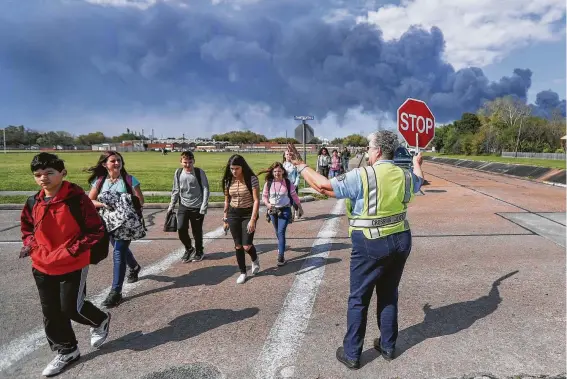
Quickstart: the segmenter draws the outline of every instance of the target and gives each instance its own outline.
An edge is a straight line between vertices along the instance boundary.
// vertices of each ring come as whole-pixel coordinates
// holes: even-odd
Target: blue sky
[[[545,90],[551,90],[558,93],[561,99],[566,99],[566,41],[564,36],[560,41],[551,43],[539,43],[513,52],[506,57],[500,62],[486,66],[484,69],[486,74],[490,79],[495,80],[509,72],[521,62],[532,70],[534,79],[528,95],[528,101],[534,102],[536,93]]]
[[[294,114],[313,114],[315,134],[331,137],[370,132],[377,126],[393,127],[397,107],[409,96],[426,101],[440,123],[453,121],[463,112],[474,112],[484,100],[511,94],[533,103],[538,92],[550,89],[558,94],[558,100],[565,100],[565,4],[563,0],[510,0],[502,3],[491,0],[409,0],[399,3],[358,0],[161,0],[16,0],[0,2],[0,82],[5,90],[0,93],[0,124],[20,124],[39,130],[65,130],[75,134],[101,130],[112,136],[128,129],[155,131],[156,136],[181,135],[193,137],[245,128],[271,136],[281,136],[295,128]]]

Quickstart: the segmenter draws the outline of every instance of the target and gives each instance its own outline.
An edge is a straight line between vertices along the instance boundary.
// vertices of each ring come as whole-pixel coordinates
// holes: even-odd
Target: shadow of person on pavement
[[[423,307],[424,319],[421,323],[411,326],[399,332],[396,348],[396,356],[400,356],[406,351],[419,344],[427,339],[445,336],[457,333],[470,327],[477,321],[493,313],[498,307],[502,300],[498,287],[506,279],[520,272],[516,270],[505,275],[493,282],[492,287],[488,294],[473,300],[456,303],[436,308],[432,308],[430,304],[426,303]],[[369,363],[379,356],[378,352],[374,348],[370,348],[363,352],[361,359],[361,366]]]
[[[221,283],[232,276],[238,271],[236,266],[222,265],[224,266],[216,266],[204,267],[191,271],[186,274],[177,277],[154,275],[148,275],[144,277],[144,281],[155,281],[165,283],[170,283],[170,285],[153,289],[143,292],[131,295],[124,298],[124,303],[142,296],[145,296],[173,289],[203,285],[214,286]]]
[[[192,312],[182,315],[169,322],[167,326],[149,333],[144,333],[140,331],[131,332],[115,340],[109,341],[99,349],[82,356],[81,364],[100,356],[123,350],[142,351],[148,350],[166,343],[183,341],[197,336],[227,324],[238,322],[252,317],[259,313],[259,308],[253,307],[240,310],[222,309],[209,309]]]

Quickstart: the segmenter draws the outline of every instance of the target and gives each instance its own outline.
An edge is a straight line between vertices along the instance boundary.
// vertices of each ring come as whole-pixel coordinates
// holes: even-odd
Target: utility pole
[[[8,153],[7,152],[6,147],[6,141],[5,128],[3,128],[3,140],[4,150],[4,154]]]

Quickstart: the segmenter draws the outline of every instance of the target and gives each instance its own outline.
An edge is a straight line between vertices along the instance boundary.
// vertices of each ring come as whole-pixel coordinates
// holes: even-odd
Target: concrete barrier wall
[[[566,174],[565,169],[555,169],[528,165],[483,161],[476,161],[463,159],[447,158],[441,157],[425,156],[424,159],[428,161],[454,166],[478,170],[491,173],[508,175],[545,182],[566,185]]]

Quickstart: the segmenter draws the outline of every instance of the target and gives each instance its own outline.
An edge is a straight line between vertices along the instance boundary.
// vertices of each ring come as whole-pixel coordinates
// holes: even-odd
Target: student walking
[[[89,196],[106,223],[111,236],[110,240],[114,250],[113,257],[114,269],[111,290],[102,305],[109,308],[119,305],[122,301],[122,288],[125,277],[128,283],[138,282],[138,277],[141,267],[136,260],[130,248],[131,241],[145,237],[145,229],[143,222],[142,208],[144,200],[139,181],[133,176],[127,173],[124,160],[121,154],[115,151],[107,151],[101,155],[96,165],[88,169],[91,174],[88,180],[91,186]],[[126,277],[126,270],[128,265],[129,271]]]
[[[247,275],[245,256],[245,252],[249,254],[252,261],[252,267],[251,274],[254,275],[260,271],[260,262],[253,241],[257,221],[259,217],[259,183],[257,177],[242,156],[235,154],[230,157],[226,166],[222,182],[225,194],[224,217],[225,229],[229,228],[235,244],[236,256],[237,262],[241,273],[237,279],[237,283],[241,284],[246,281]]]
[[[45,377],[59,374],[72,363],[80,358],[78,343],[70,320],[91,327],[91,346],[99,348],[108,337],[111,314],[101,310],[85,299],[86,295],[86,280],[91,257],[91,248],[99,242],[105,235],[104,225],[93,204],[81,188],[73,183],[63,180],[67,173],[63,161],[53,154],[41,153],[32,158],[31,167],[35,181],[41,189],[37,194],[29,198],[21,213],[21,230],[23,243],[20,258],[31,256],[32,270],[38,291],[44,320],[44,329],[50,349],[58,353],[42,372]]]
[[[322,175],[328,178],[329,174],[329,167],[331,163],[331,158],[327,149],[328,148],[322,147],[319,152],[317,160],[316,171]]]
[[[340,175],[342,165],[341,162],[341,158],[339,155],[337,150],[336,149],[332,151],[331,161],[330,170],[330,178],[333,178],[339,175]]]
[[[281,162],[275,162],[267,171],[265,179],[265,183],[263,191],[263,201],[267,208],[271,223],[273,224],[278,240],[278,252],[277,265],[282,266],[286,264],[284,255],[286,244],[286,232],[288,224],[293,221],[292,214],[292,206],[297,205],[302,213],[300,200],[296,192],[295,187],[287,177],[287,173]]]
[[[292,162],[290,154],[287,150],[283,156],[283,167],[287,173],[287,177],[292,183],[297,192],[299,186],[300,180],[300,176],[296,167]],[[299,213],[299,204],[293,204],[292,215],[294,220],[300,219],[303,215],[303,208]]]
[[[209,195],[209,186],[207,177],[204,171],[194,166],[195,160],[193,152],[187,151],[181,153],[181,157],[180,162],[183,167],[176,170],[173,180],[173,185],[170,203],[168,209],[168,213],[173,211],[176,203],[179,202],[177,214],[178,235],[180,240],[185,247],[185,252],[181,260],[185,263],[193,261],[200,261],[204,258],[203,245],[203,224],[205,215],[207,211]],[[195,247],[193,247],[189,232],[189,224],[191,224],[192,233],[195,240]]]

